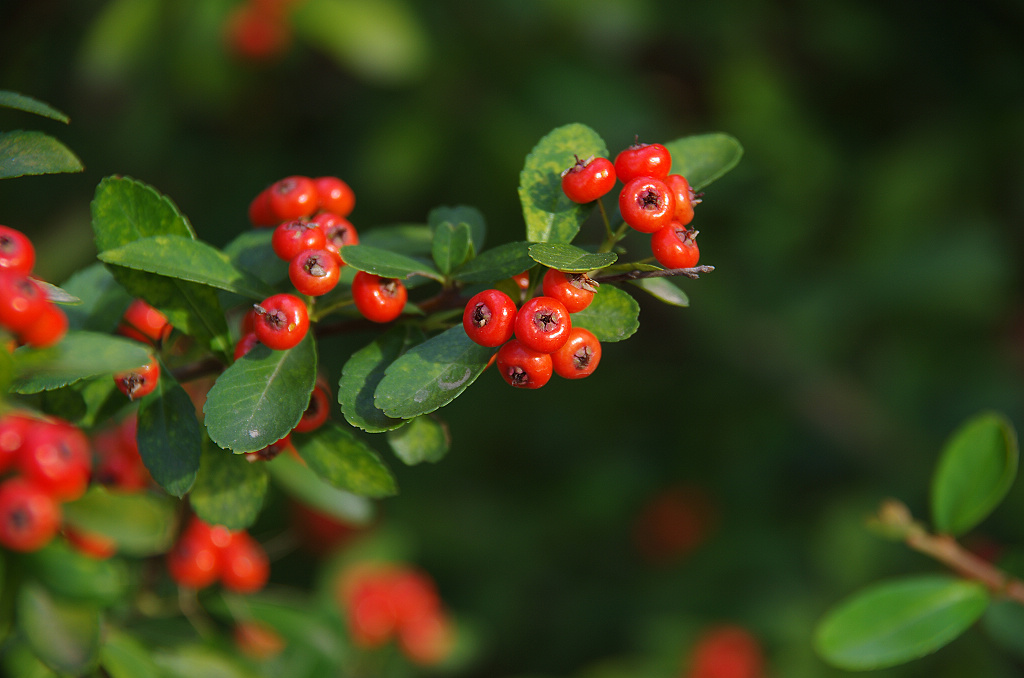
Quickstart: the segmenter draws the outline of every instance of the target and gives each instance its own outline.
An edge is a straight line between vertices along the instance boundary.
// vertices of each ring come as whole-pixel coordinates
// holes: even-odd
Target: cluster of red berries
[[[166,563],[169,574],[178,585],[194,589],[206,588],[219,580],[226,589],[241,593],[251,593],[261,590],[267,583],[269,576],[269,559],[261,544],[244,530],[232,531],[221,525],[210,525],[193,515],[166,556]]]
[[[688,227],[694,216],[694,206],[701,201],[693,192],[686,178],[678,174],[669,174],[672,160],[669,150],[661,144],[646,144],[638,142],[618,153],[613,164],[608,158],[598,157],[580,160],[562,172],[562,187],[567,197],[578,203],[588,203],[600,198],[612,190],[617,180],[624,184],[619,194],[619,208],[623,220],[636,231],[651,234],[651,248],[655,259],[668,269],[689,268],[698,265],[699,251],[696,242],[697,231]]]
[[[36,259],[35,249],[29,238],[21,232],[8,226],[0,225],[0,329],[5,329],[13,333],[19,343],[41,348],[55,344],[64,336],[68,327],[67,317],[61,309],[50,301],[44,288],[30,276]]]
[[[345,613],[353,641],[358,647],[369,648],[379,647],[396,637],[401,651],[412,661],[422,665],[435,665],[449,656],[454,644],[454,629],[442,606],[434,583],[427,575],[406,565],[363,562],[351,567],[339,577],[338,600]]]
[[[292,29],[287,17],[290,7],[297,0],[244,0],[233,8],[227,18],[224,28],[224,37],[229,49],[239,57],[253,61],[266,61],[282,55],[292,41]]]
[[[571,273],[550,269],[545,273],[542,283],[543,295],[528,299],[518,310],[512,298],[498,289],[488,289],[474,295],[467,303],[463,315],[463,325],[468,336],[477,344],[489,347],[500,347],[495,357],[495,363],[503,379],[513,387],[534,389],[542,387],[549,381],[553,373],[565,378],[576,379],[588,376],[595,371],[601,359],[601,344],[594,334],[584,328],[572,326],[571,315],[588,307],[599,285],[584,273]]]
[[[168,337],[173,329],[165,315],[141,299],[135,299],[125,311],[117,329],[117,333],[128,338],[159,348]],[[143,397],[153,392],[159,383],[160,365],[154,354],[147,364],[135,369],[113,374],[113,378],[117,388],[131,400]]]

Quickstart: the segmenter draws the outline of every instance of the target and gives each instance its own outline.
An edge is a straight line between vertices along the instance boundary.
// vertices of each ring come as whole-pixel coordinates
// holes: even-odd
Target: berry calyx
[[[620,212],[624,221],[635,230],[645,233],[652,233],[665,226],[673,219],[675,210],[674,196],[670,188],[662,180],[648,176],[642,176],[631,180],[624,186],[619,196]]]
[[[348,216],[354,210],[355,196],[354,192],[348,184],[339,178],[331,176],[325,176],[314,179],[319,198],[319,209],[325,212],[333,213],[343,218]]]
[[[303,251],[311,249],[322,249],[326,243],[326,238],[322,230],[317,223],[300,219],[280,223],[274,230],[271,241],[272,249],[279,258],[285,261],[290,261]]]
[[[316,211],[319,201],[315,183],[308,177],[296,175],[287,177],[276,182],[269,188],[269,206],[271,211],[277,218],[279,222],[311,216]]]
[[[551,379],[553,368],[551,354],[536,351],[526,346],[519,339],[512,339],[501,347],[496,355],[496,365],[500,375],[509,385],[519,388],[534,389],[544,386]]]
[[[254,307],[257,313],[254,331],[260,342],[266,345],[273,350],[287,350],[299,344],[307,333],[309,326],[308,312],[303,301],[294,295],[284,293],[273,295]]]
[[[173,328],[165,315],[141,299],[134,299],[124,313],[117,329],[118,334],[144,343],[159,346],[167,339]]]
[[[601,345],[596,336],[587,329],[574,326],[566,343],[551,355],[554,372],[563,378],[576,379],[587,377],[595,371],[601,359]]]
[[[160,366],[155,356],[151,356],[150,361],[142,367],[127,371],[114,374],[113,378],[118,389],[131,400],[137,399],[148,395],[154,391],[158,385],[160,373]]]
[[[378,323],[385,323],[394,320],[401,314],[407,300],[407,290],[401,280],[394,278],[386,278],[359,270],[354,277],[351,288],[354,304],[361,314],[368,320]]]
[[[517,310],[515,303],[507,294],[496,289],[489,289],[476,294],[467,302],[463,315],[463,326],[470,339],[481,346],[492,347],[500,346],[512,338]]]
[[[320,296],[332,290],[338,283],[341,267],[330,251],[324,249],[309,249],[299,253],[290,262],[288,271],[290,279],[298,292],[311,296]]]
[[[516,315],[514,326],[515,337],[525,346],[535,351],[543,353],[552,353],[562,346],[568,338],[572,326],[568,311],[562,303],[553,297],[539,296],[526,301]]]
[[[667,148],[661,144],[648,144],[637,142],[620,152],[615,158],[614,167],[619,180],[625,183],[639,177],[650,177],[662,179],[668,175],[671,167],[671,155]]]
[[[0,268],[27,275],[32,271],[36,258],[34,246],[25,234],[11,227],[0,225]]]
[[[548,269],[542,281],[542,290],[544,295],[556,299],[561,302],[569,313],[575,313],[584,309],[590,305],[598,288],[599,284],[584,273],[572,273],[559,271],[555,269]]]
[[[20,552],[30,552],[38,550],[47,544],[57,533],[61,518],[60,506],[52,496],[33,482],[19,477],[11,477],[0,483],[0,546]]]
[[[563,191],[568,198],[574,202],[582,204],[588,203],[598,199],[612,190],[616,181],[616,175],[615,168],[611,161],[603,157],[593,157],[583,161],[577,157],[575,164],[563,171],[561,175],[561,183]]]
[[[660,264],[670,269],[691,268],[697,265],[700,255],[699,249],[696,241],[697,231],[689,229],[677,222],[673,221],[667,226],[654,233],[651,238],[651,246],[654,257]]]

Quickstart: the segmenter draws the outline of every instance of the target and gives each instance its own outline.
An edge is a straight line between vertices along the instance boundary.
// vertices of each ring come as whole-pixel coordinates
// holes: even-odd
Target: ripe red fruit
[[[551,355],[554,372],[563,378],[576,379],[588,376],[596,370],[601,358],[601,345],[595,335],[586,329],[574,326],[565,344]]]
[[[454,646],[454,632],[448,618],[440,613],[421,616],[410,622],[402,625],[398,631],[399,646],[405,655],[414,663],[425,666],[434,665],[442,661],[449,656]]]
[[[16,464],[28,432],[38,420],[18,414],[12,413],[0,417],[0,474]]]
[[[136,417],[132,416],[113,428],[102,431],[94,435],[92,442],[97,457],[92,479],[98,483],[111,486],[123,491],[136,491],[143,490],[150,486],[152,479],[142,460],[136,440],[137,422]]]
[[[674,221],[652,235],[651,242],[652,251],[656,260],[668,269],[689,268],[696,266],[699,260],[700,253],[696,241],[697,231],[689,229]]]
[[[761,678],[764,674],[764,660],[763,651],[759,642],[750,632],[740,626],[724,625],[707,630],[698,640],[693,650],[686,678]]]
[[[575,164],[563,171],[561,175],[561,183],[563,191],[569,199],[577,203],[584,204],[598,199],[608,193],[614,187],[616,180],[615,166],[607,158],[599,157],[581,160],[577,157]]]
[[[300,293],[312,296],[320,296],[332,290],[338,283],[341,267],[330,251],[324,249],[309,249],[301,252],[291,260],[288,271],[291,282]]]
[[[407,300],[407,290],[401,280],[394,278],[386,278],[365,272],[361,270],[355,274],[352,284],[352,292],[353,300],[357,308],[364,317],[373,322],[384,323],[394,320],[401,314]]]
[[[222,569],[221,546],[218,542],[227,542],[215,533],[213,527],[204,523],[197,518],[193,518],[166,556],[166,563],[169,574],[179,586],[197,589],[204,588],[212,584],[220,577]]]
[[[330,413],[330,393],[325,381],[318,379],[310,398],[307,408],[292,431],[302,433],[314,431],[325,423]]]
[[[322,229],[313,221],[298,219],[283,222],[276,227],[272,235],[271,246],[277,256],[284,261],[290,261],[303,251],[311,249],[323,249],[326,243],[326,238]]]
[[[284,639],[273,627],[261,622],[248,620],[237,622],[233,632],[233,640],[243,654],[257,660],[266,660],[274,658],[284,650],[286,644]]]
[[[232,534],[229,542],[222,548],[221,555],[222,568],[221,581],[225,588],[240,593],[250,593],[263,589],[269,578],[269,560],[262,546],[245,531],[241,531]]]
[[[355,202],[355,196],[353,191],[347,183],[337,177],[325,176],[314,179],[319,198],[319,208],[324,211],[332,213],[343,218],[348,216],[354,208]]]
[[[124,313],[117,329],[118,334],[138,341],[159,346],[170,334],[173,328],[165,315],[141,299],[134,299]]]
[[[309,329],[309,321],[306,307],[302,300],[292,294],[277,294],[269,297],[255,307],[258,315],[254,330],[260,342],[266,345],[273,350],[284,350],[292,348],[302,341]]]
[[[313,220],[324,232],[326,241],[325,248],[333,254],[340,265],[344,267],[345,263],[340,256],[341,247],[358,244],[359,240],[358,234],[355,228],[347,219],[332,212],[324,212],[317,215]]]
[[[236,361],[245,355],[256,345],[260,343],[257,335],[253,332],[249,332],[241,337],[235,347],[233,358]]]
[[[39,318],[44,308],[50,304],[42,288],[24,274],[16,271],[0,268],[0,326],[5,327],[13,332],[18,333],[25,331]]]
[[[517,339],[512,339],[502,346],[496,354],[496,364],[501,377],[509,384],[518,388],[536,389],[542,387],[550,380],[553,368],[551,354],[538,352],[525,346]]]
[[[27,275],[31,272],[35,262],[35,250],[29,238],[21,232],[8,226],[0,225],[0,268]]]
[[[158,385],[160,373],[160,366],[155,356],[151,356],[150,360],[147,364],[135,369],[114,374],[113,378],[118,389],[131,400],[141,398],[153,392]]]
[[[62,420],[47,421],[39,420],[28,427],[17,460],[19,470],[25,478],[60,501],[72,501],[81,497],[87,489],[92,463],[90,444],[86,435],[75,426]]]
[[[559,271],[555,269],[548,269],[542,281],[542,290],[544,295],[556,299],[561,302],[569,313],[573,313],[583,310],[591,303],[599,285],[583,273],[571,273]]]
[[[269,188],[260,192],[251,202],[248,209],[248,215],[251,223],[254,227],[261,228],[270,227],[279,224],[282,220],[278,219],[270,204],[270,193]]]
[[[68,326],[67,316],[58,306],[47,301],[33,322],[26,328],[18,333],[18,339],[23,343],[36,348],[44,348],[55,344],[61,340],[67,332]]]
[[[665,182],[672,192],[675,200],[675,205],[674,220],[685,226],[692,221],[694,214],[694,206],[701,201],[696,198],[690,185],[686,178],[678,174],[671,174],[666,177]]]
[[[663,179],[668,175],[671,165],[671,156],[666,147],[660,144],[646,144],[637,142],[619,153],[614,162],[614,167],[619,180],[625,183],[639,177],[651,177]]]
[[[279,222],[311,216],[317,210],[318,198],[316,187],[312,178],[296,175],[287,177],[276,182],[269,187],[269,204],[271,212],[276,216]]]
[[[507,294],[496,289],[489,289],[476,294],[467,302],[463,315],[463,325],[469,338],[477,344],[488,347],[497,347],[512,338],[517,310],[515,303]]]
[[[63,531],[64,536],[70,545],[77,551],[96,559],[103,560],[111,558],[117,551],[117,543],[109,537],[96,533],[85,532],[66,525]]]
[[[645,233],[652,233],[665,226],[672,220],[675,210],[674,196],[666,183],[654,177],[639,177],[629,181],[623,188],[619,196],[620,213],[627,224],[636,230]]]
[[[61,519],[60,506],[52,496],[33,482],[21,477],[11,477],[0,483],[0,546],[16,551],[27,552],[35,551],[46,545],[56,535]]]
[[[259,4],[244,3],[234,7],[225,24],[225,39],[228,46],[237,56],[253,61],[265,61],[278,56],[287,48],[291,41],[291,28],[282,16],[262,10]]]
[[[526,347],[541,353],[552,353],[562,346],[566,341],[572,328],[569,312],[561,302],[551,297],[539,296],[526,301],[516,315],[514,326],[515,337]]]

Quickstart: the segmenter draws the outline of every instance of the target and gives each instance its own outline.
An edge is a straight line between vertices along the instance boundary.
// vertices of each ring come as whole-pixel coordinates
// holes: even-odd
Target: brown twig
[[[610,282],[627,281],[648,278],[664,277],[683,276],[693,279],[699,278],[700,274],[708,273],[715,270],[714,266],[705,265],[688,268],[669,269],[649,271],[633,270],[618,274],[604,275],[593,276],[593,279],[601,283]]]

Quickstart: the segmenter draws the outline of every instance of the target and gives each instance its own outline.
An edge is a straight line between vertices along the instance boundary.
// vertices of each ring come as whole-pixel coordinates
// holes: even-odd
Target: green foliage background
[[[862,520],[884,496],[899,496],[924,517],[928,479],[943,440],[964,418],[982,409],[1000,410],[1021,425],[1024,327],[1020,266],[1024,212],[1024,9],[1009,0],[958,3],[722,0],[712,3],[605,0],[384,2],[368,13],[364,3],[308,0],[293,47],[282,60],[261,67],[238,62],[224,52],[219,28],[232,0],[7,0],[0,5],[0,88],[28,93],[70,114],[70,127],[0,109],[0,130],[33,126],[58,136],[84,161],[85,173],[0,181],[0,221],[30,234],[40,250],[39,275],[56,283],[95,258],[88,207],[99,179],[114,173],[135,177],[172,197],[204,241],[221,246],[245,228],[247,203],[261,187],[290,173],[341,175],[357,192],[356,228],[423,220],[435,205],[470,204],[487,215],[489,246],[524,237],[516,189],[524,155],[554,126],[581,121],[598,131],[613,152],[631,143],[723,130],[741,140],[747,152],[737,169],[710,187],[696,217],[704,262],[717,271],[683,286],[692,306],[683,310],[642,298],[640,330],[627,341],[606,345],[601,369],[585,382],[554,381],[539,393],[513,391],[487,373],[445,411],[454,450],[437,466],[393,464],[402,493],[381,503],[385,522],[407,554],[437,577],[444,599],[476,637],[479,656],[463,673],[472,676],[675,676],[700,628],[723,620],[747,625],[764,640],[775,676],[839,676],[811,652],[812,626],[830,604],[871,579],[932,567],[925,559],[867,533]],[[660,490],[680,483],[704,488],[717,506],[717,526],[703,546],[681,561],[655,566],[639,557],[631,537],[639,510]],[[930,659],[874,676],[1017,676],[1018,658],[977,629]],[[1011,548],[1024,543],[1024,494],[1018,487],[976,534]],[[275,563],[275,579],[302,581],[313,566],[297,555]],[[369,340],[366,336],[324,341],[323,354],[345,356]],[[285,523],[284,507],[271,507],[255,534],[274,535]],[[318,12],[338,12],[345,21],[317,22]],[[342,364],[325,364],[335,382]]]

